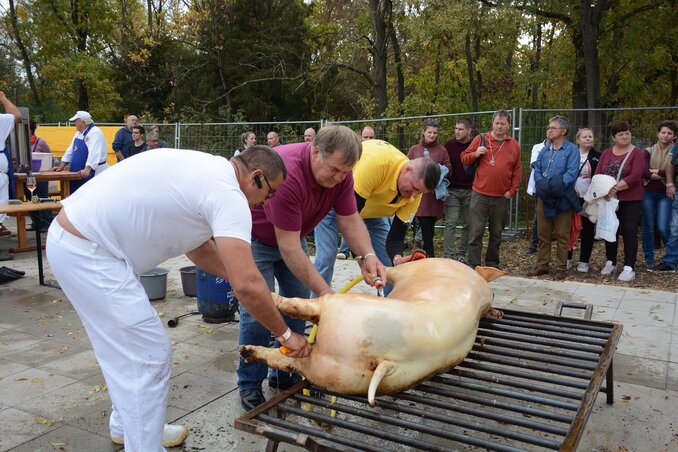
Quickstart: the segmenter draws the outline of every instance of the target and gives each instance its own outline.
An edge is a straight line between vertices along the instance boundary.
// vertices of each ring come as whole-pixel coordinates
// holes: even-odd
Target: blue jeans
[[[316,256],[314,263],[315,267],[327,283],[331,285],[333,275],[334,265],[336,260],[338,237],[338,227],[335,210],[331,210],[316,227],[314,231],[315,236]],[[363,219],[369,232],[372,245],[379,260],[386,266],[392,266],[391,260],[386,251],[386,239],[390,230],[390,217],[382,217],[384,218]]]
[[[255,263],[263,276],[271,292],[275,291],[275,280],[277,281],[280,295],[287,297],[293,297],[310,298],[310,291],[287,267],[277,247],[271,247],[252,238],[252,251]],[[271,332],[254,319],[247,311],[245,307],[241,302],[240,308],[239,345],[249,345],[270,346]],[[241,357],[237,372],[238,386],[241,391],[257,388],[261,388],[263,380],[267,377],[267,365],[261,362],[247,363]],[[304,335],[305,321],[283,315],[284,319],[291,330]],[[284,384],[289,381],[291,374],[283,371],[271,370],[269,377],[276,375],[280,384]],[[304,237],[301,246],[307,250]],[[274,347],[281,347],[276,339]]]
[[[651,265],[654,261],[654,237],[655,227],[657,228],[664,243],[667,243],[669,238],[669,223],[671,218],[672,202],[664,193],[649,192],[645,192],[642,203],[642,247],[646,264]]]
[[[666,244],[666,254],[663,259],[663,261],[675,270],[678,265],[678,198],[672,203],[672,209],[669,238]]]
[[[348,258],[350,250],[347,243],[343,237],[342,238],[339,248],[339,252],[341,252],[345,254]]]

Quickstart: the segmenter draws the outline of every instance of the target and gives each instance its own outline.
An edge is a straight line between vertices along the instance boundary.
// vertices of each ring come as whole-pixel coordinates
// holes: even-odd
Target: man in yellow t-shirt
[[[412,160],[388,142],[380,140],[368,140],[362,142],[362,156],[353,169],[354,188],[358,210],[365,222],[371,237],[372,245],[380,261],[386,266],[392,262],[395,266],[403,261],[404,240],[407,229],[407,223],[411,221],[419,206],[421,194],[433,191],[438,184],[440,177],[440,166],[427,156]],[[336,255],[338,226],[345,219],[332,210],[315,229],[316,257],[314,265],[327,282],[331,282]]]

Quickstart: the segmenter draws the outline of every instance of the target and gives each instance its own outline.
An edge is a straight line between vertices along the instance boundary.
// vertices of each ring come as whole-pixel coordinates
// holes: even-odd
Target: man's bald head
[[[315,130],[312,128],[307,128],[304,132],[304,141],[307,142],[312,142],[316,134]]]
[[[132,130],[132,127],[138,125],[139,121],[138,117],[135,115],[129,115],[126,120],[126,124],[129,130]]]
[[[375,132],[373,128],[369,126],[367,126],[362,129],[361,134],[361,141],[365,141],[375,139]]]
[[[267,134],[267,142],[268,146],[273,147],[278,146],[281,144],[279,136],[277,132],[273,131],[272,131]]]

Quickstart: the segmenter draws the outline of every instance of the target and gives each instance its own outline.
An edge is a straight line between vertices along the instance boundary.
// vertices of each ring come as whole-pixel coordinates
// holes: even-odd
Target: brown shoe
[[[561,281],[565,279],[565,271],[561,269],[557,269],[554,274],[553,279],[559,281]]]
[[[546,267],[537,267],[526,274],[528,275],[526,276],[531,277],[545,275],[549,273],[549,269]]]

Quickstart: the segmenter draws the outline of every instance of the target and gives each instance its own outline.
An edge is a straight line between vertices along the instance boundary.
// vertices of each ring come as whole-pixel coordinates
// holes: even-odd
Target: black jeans
[[[425,217],[419,216],[418,219],[422,234],[423,246],[426,252],[428,257],[434,257],[434,246],[433,239],[435,231],[435,224],[438,218],[434,217]]]
[[[620,233],[624,243],[624,265],[634,268],[637,259],[638,249],[638,229],[641,211],[642,201],[620,201],[616,214],[619,221],[619,228],[617,232],[618,237]],[[605,241],[606,257],[609,261],[616,265],[617,259],[618,241],[612,242]]]
[[[580,239],[581,243],[580,250],[580,262],[588,263],[591,255],[594,242],[595,230],[595,224],[591,222],[587,217],[581,216],[582,224],[582,229],[580,233]],[[570,250],[568,254],[568,259],[572,260],[573,254],[573,250]],[[582,198],[578,199],[583,206],[584,200]]]

